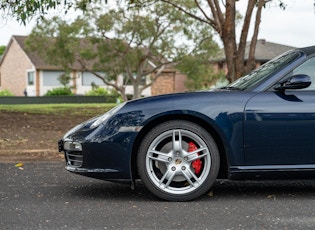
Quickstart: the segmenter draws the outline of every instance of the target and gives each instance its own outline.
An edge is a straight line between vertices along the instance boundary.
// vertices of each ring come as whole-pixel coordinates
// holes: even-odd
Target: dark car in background
[[[67,133],[59,142],[59,150],[65,153],[66,169],[71,172],[95,178],[111,181],[134,184],[135,180],[140,178],[148,189],[159,198],[172,201],[185,201],[194,199],[208,192],[218,177],[234,180],[253,179],[315,178],[315,47],[307,47],[289,51],[273,59],[252,72],[223,88],[209,91],[164,95],[129,101],[121,104],[105,114],[78,125]]]

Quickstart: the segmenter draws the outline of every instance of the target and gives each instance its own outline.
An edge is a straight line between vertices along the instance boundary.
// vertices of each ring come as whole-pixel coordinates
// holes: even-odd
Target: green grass
[[[21,104],[17,105],[0,105],[0,112],[3,111],[15,112],[43,114],[68,115],[89,116],[93,116],[98,115],[104,113],[114,107],[117,104],[25,104],[19,105]]]

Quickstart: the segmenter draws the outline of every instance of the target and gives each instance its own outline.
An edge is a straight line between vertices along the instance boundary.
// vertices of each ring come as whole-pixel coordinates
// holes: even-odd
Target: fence
[[[0,97],[0,104],[49,104],[70,103],[113,103],[117,102],[115,97],[93,96],[54,96],[32,97],[28,97],[8,96],[2,96],[4,97]]]

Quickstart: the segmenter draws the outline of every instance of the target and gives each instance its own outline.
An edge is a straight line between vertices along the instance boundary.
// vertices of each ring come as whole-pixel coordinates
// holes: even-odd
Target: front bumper
[[[137,134],[136,132],[123,132],[115,134],[115,137],[103,139],[90,139],[87,141],[79,141],[68,138],[64,138],[58,141],[58,150],[64,153],[66,164],[66,170],[70,172],[90,177],[109,181],[128,182],[132,181],[132,174],[131,170],[132,158],[132,150],[133,142]]]
[[[60,152],[64,152],[65,159],[66,163],[66,167],[65,168],[67,171],[89,177],[105,180],[109,180],[127,182],[132,181],[128,179],[120,179],[121,172],[117,169],[109,168],[104,164],[104,168],[100,167],[101,166],[94,163],[89,163],[89,159],[92,159],[87,155],[95,155],[88,151],[91,154],[86,154],[85,161],[83,161],[84,157],[84,153],[82,149],[74,147],[78,146],[78,142],[68,141],[61,140],[58,141],[58,149]],[[107,161],[102,161],[105,163]]]

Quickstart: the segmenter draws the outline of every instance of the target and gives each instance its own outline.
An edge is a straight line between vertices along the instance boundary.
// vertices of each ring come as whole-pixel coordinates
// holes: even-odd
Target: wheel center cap
[[[182,163],[182,159],[176,159],[175,162],[176,165],[178,165]]]

